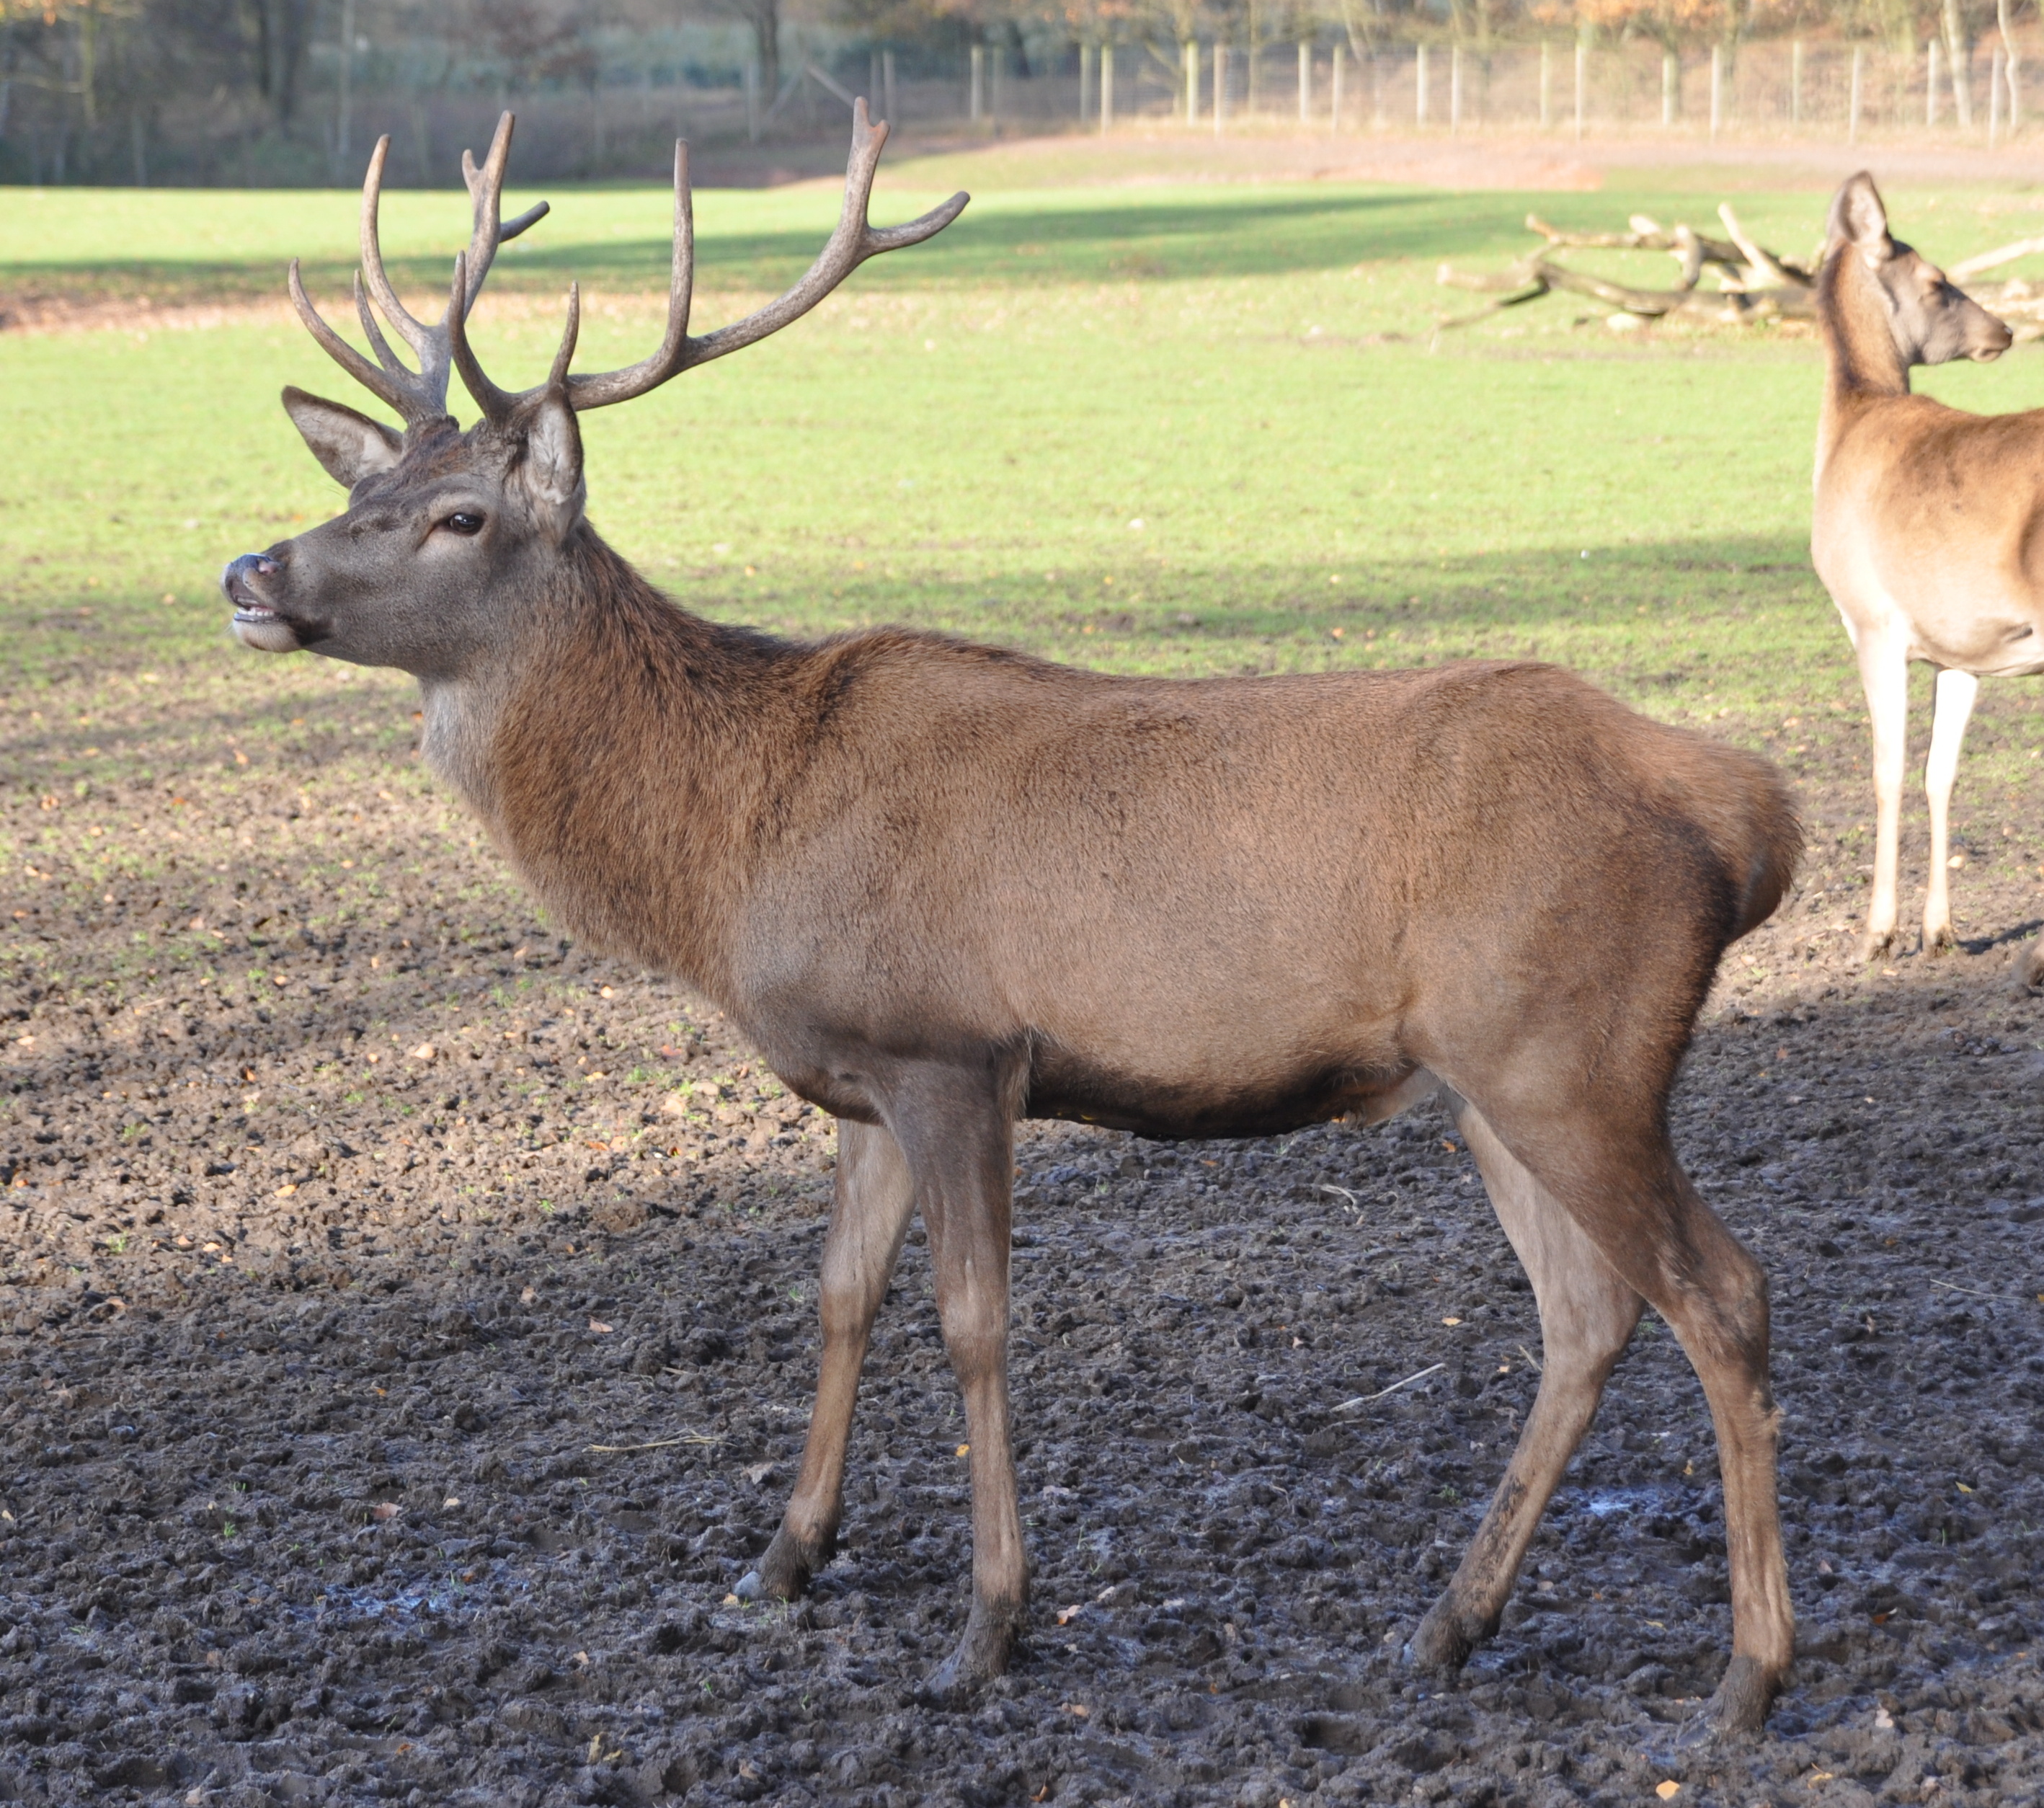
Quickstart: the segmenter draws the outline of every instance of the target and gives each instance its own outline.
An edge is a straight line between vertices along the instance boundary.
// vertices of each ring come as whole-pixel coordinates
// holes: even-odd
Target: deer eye
[[[484,517],[479,514],[466,511],[457,511],[444,519],[441,525],[451,532],[466,537],[471,537],[480,533],[484,525]]]

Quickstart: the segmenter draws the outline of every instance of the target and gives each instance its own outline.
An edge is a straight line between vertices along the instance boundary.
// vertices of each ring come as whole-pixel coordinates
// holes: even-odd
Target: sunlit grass
[[[1615,225],[1631,212],[1707,217],[1696,193],[1464,196],[1329,186],[996,191],[935,244],[868,265],[819,314],[770,343],[586,421],[594,514],[604,532],[691,608],[803,633],[901,618],[1112,667],[1190,675],[1532,653],[1580,668],[1658,714],[1712,719],[1749,737],[1811,709],[1849,719],[1857,692],[1842,636],[1806,560],[1809,467],[1819,370],[1812,344],[1762,335],[1623,341],[1566,300],[1435,342],[1435,262],[1500,260],[1523,246],[1527,207],[1578,225]],[[0,606],[17,703],[52,686],[71,717],[110,686],[229,721],[316,717],[344,675],[248,658],[225,639],[213,580],[225,559],[317,521],[340,503],[275,404],[286,381],[349,395],[347,382],[280,313],[194,330],[129,328],[0,339],[0,418],[15,452],[0,467]],[[333,294],[353,238],[349,196],[24,195],[0,283],[79,287],[169,271],[167,294],[275,294],[286,252],[307,251]],[[507,380],[530,381],[551,349],[557,289],[570,271],[590,278],[583,367],[639,356],[657,334],[666,203],[657,190],[564,193],[527,252],[506,252],[504,296],[478,333]],[[702,197],[703,325],[727,317],[796,272],[829,228],[836,199],[815,189]],[[1897,217],[1950,226],[1917,236],[1948,257],[2023,229],[1986,193],[1890,197]],[[459,198],[413,193],[386,204],[386,243],[422,283],[463,231]],[[1996,367],[1933,373],[1925,386],[1983,409],[2044,402],[2044,362],[2019,356]],[[1822,195],[1742,196],[1747,224],[1788,247],[1815,237]],[[897,218],[970,171],[923,166],[877,210]],[[75,749],[90,731],[53,715],[37,729]]]

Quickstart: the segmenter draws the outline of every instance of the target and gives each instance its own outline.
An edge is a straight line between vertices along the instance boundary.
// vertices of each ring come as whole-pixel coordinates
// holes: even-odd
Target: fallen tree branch
[[[1535,213],[1527,215],[1527,228],[1546,241],[1543,248],[1497,272],[1465,271],[1443,263],[1436,273],[1440,284],[1499,296],[1483,309],[1437,320],[1436,332],[1468,325],[1550,293],[1575,294],[1614,310],[1613,324],[1682,316],[1712,323],[1745,323],[1813,314],[1813,274],[1800,263],[1771,252],[1752,239],[1727,204],[1718,210],[1727,238],[1701,233],[1684,222],[1666,227],[1648,216],[1634,215],[1625,233],[1566,232]],[[1662,252],[1674,257],[1679,267],[1677,283],[1669,290],[1646,288],[1585,271],[1562,260],[1561,254],[1575,251]],[[1716,271],[1717,290],[1706,294],[1700,287],[1705,270]]]
[[[1719,216],[1748,266],[1750,275],[1759,280],[1748,280],[1746,287],[1809,288],[1813,280],[1811,273],[1798,267],[1792,267],[1753,241],[1745,233],[1728,202],[1719,206]]]
[[[1973,276],[2026,256],[2044,252],[2044,236],[2019,240],[1963,260],[1950,267],[1947,273],[1953,280],[1961,283]]]
[[[1554,293],[1576,294],[1612,309],[1613,325],[1681,317],[1700,323],[1740,325],[1784,319],[1814,319],[1816,259],[1805,262],[1773,252],[1753,238],[1728,202],[1716,209],[1726,238],[1702,233],[1682,222],[1667,227],[1646,215],[1633,214],[1624,233],[1567,232],[1535,213],[1527,215],[1526,228],[1545,242],[1500,271],[1466,271],[1443,263],[1436,271],[1438,283],[1496,298],[1466,314],[1436,318],[1435,333],[1466,327]],[[1581,270],[1563,260],[1564,254],[1580,251],[1664,252],[1678,264],[1677,286],[1666,290],[1646,288]],[[2020,344],[2044,338],[2044,283],[2018,278],[1969,290],[1973,298],[2006,321]],[[2044,236],[2038,235],[1977,255],[1950,266],[1951,279],[1961,282],[2031,256],[2044,256]],[[1705,271],[1716,272],[1717,290],[1707,293],[1700,286]]]

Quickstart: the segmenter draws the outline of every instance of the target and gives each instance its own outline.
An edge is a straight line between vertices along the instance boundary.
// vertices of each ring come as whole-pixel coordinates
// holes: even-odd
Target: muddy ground
[[[1013,1367],[1036,1597],[1028,1652],[981,1706],[939,1712],[915,1693],[962,1623],[966,1556],[962,1429],[916,1244],[882,1319],[856,1433],[846,1549],[801,1608],[743,1609],[726,1598],[774,1526],[805,1420],[832,1126],[765,1076],[712,1012],[674,987],[587,957],[544,929],[410,755],[410,698],[395,684],[302,663],[230,676],[91,671],[8,704],[0,1233],[0,1801],[425,1803],[1643,1802],[1999,1803],[2044,1797],[2044,1516],[2043,1007],[2011,990],[2016,950],[2041,917],[2035,795],[1961,790],[1961,956],[1863,971],[1852,956],[1865,848],[1858,721],[1764,725],[1802,787],[1813,853],[1792,902],[1730,963],[1679,1094],[1677,1140],[1696,1177],[1773,1275],[1789,1558],[1805,1652],[1766,1740],[1728,1748],[1694,1735],[1730,1639],[1714,1447],[1693,1376],[1650,1319],[1545,1526],[1501,1635],[1450,1691],[1415,1683],[1396,1653],[1466,1539],[1535,1385],[1532,1304],[1447,1120],[1431,1107],[1374,1133],[1337,1126],[1261,1144],[1166,1147],[1081,1129],[1032,1128],[1020,1149]],[[1990,696],[1972,744],[1993,749],[2020,721]]]

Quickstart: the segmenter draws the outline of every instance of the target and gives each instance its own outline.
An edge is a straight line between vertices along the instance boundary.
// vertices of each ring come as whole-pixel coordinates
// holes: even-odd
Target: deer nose
[[[245,553],[230,562],[225,569],[221,579],[222,590],[230,601],[240,602],[251,586],[251,581],[272,577],[282,569],[282,562],[264,554]]]

